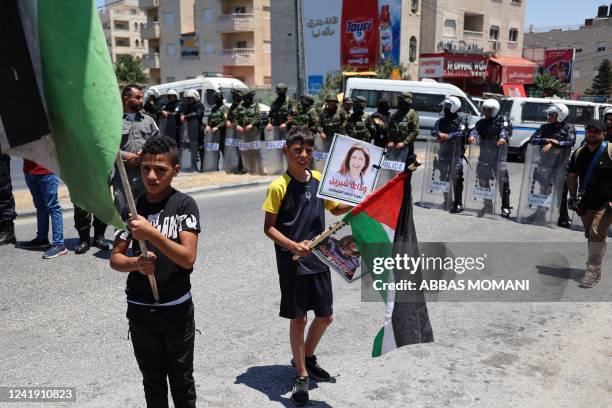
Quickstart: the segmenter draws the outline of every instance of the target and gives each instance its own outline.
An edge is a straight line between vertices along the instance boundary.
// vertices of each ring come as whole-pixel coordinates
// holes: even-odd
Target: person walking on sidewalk
[[[107,226],[104,222],[100,220],[92,213],[75,205],[74,208],[74,217],[75,227],[79,236],[79,242],[75,249],[75,254],[83,254],[87,252],[92,244],[90,234],[90,230],[93,225],[94,232],[93,245],[101,250],[108,251],[110,250],[110,245],[105,241],[104,237]]]
[[[50,259],[65,255],[68,253],[64,245],[63,226],[62,212],[58,197],[58,187],[59,181],[56,175],[44,167],[34,162],[24,159],[23,168],[26,183],[31,193],[37,214],[37,233],[35,238],[27,242],[20,244],[21,248],[35,250],[44,250],[43,259]],[[48,241],[49,225],[49,218],[51,218],[52,234],[52,243]]]
[[[601,268],[606,249],[606,238],[608,230],[612,222],[612,144],[606,141],[607,128],[601,121],[592,119],[585,124],[585,144],[576,150],[571,157],[567,179],[567,185],[570,195],[568,202],[568,207],[580,215],[588,242],[588,256],[585,273],[578,286],[585,288],[592,288],[601,278]]]

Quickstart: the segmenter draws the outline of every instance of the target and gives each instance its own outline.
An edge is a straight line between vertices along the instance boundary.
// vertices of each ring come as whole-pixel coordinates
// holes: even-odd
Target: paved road
[[[361,303],[358,284],[347,285],[334,275],[335,320],[318,351],[320,362],[334,374],[334,382],[318,384],[311,392],[314,407],[608,407],[612,396],[612,333],[612,308],[609,303],[428,303],[436,343],[404,347],[376,360],[369,357],[372,340],[382,323],[384,309],[381,303]],[[80,256],[73,254],[54,260],[41,261],[40,254],[1,246],[0,335],[0,385],[20,385],[77,386],[78,407],[143,407],[141,379],[128,339],[123,290],[126,276],[108,268],[107,254],[95,252]],[[278,317],[279,295],[272,244],[262,234],[264,187],[197,195],[203,227],[198,250],[197,266],[192,276],[197,328],[195,367],[199,407],[265,407],[292,406],[289,400],[293,372],[289,365],[288,322]],[[574,242],[565,253],[575,273],[565,277],[549,277],[572,292],[584,258],[584,245],[580,232],[521,225],[511,221],[479,219],[415,207],[415,221],[420,241],[491,242]],[[17,222],[18,239],[30,239],[36,230],[32,218]],[[604,298],[611,293],[612,281],[608,276],[593,291]],[[70,217],[66,217],[67,245],[72,248],[77,242]],[[36,407],[56,405],[36,403]],[[516,265],[508,264],[510,273]]]

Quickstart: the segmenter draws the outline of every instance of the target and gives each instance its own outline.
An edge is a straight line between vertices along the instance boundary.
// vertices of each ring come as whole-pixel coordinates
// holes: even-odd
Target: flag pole
[[[345,221],[338,221],[330,226],[324,231],[311,240],[308,246],[310,250],[314,249],[318,245],[324,240],[339,230],[346,225]],[[295,262],[301,257],[296,254],[292,258]]]
[[[136,206],[128,179],[124,164],[119,151],[116,157],[116,164],[118,169],[125,194],[125,198],[130,212],[133,215],[137,215]],[[154,299],[157,304],[159,301],[159,294],[156,280],[154,275],[147,275],[153,294]],[[147,250],[146,241],[142,240],[139,240],[139,244],[142,252],[142,256],[146,259],[148,258],[148,254]]]

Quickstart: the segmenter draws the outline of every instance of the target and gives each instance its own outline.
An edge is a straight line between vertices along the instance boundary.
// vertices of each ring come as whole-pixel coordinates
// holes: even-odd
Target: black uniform
[[[167,121],[166,125],[166,129],[161,129],[163,135],[174,138],[178,146],[180,146],[180,114],[183,112],[184,106],[180,101],[172,102],[169,101],[163,106],[162,111],[167,111],[168,113]]]
[[[159,126],[159,119],[162,109],[163,105],[160,100],[154,100],[149,98],[145,104],[144,107],[144,111],[152,117]]]
[[[10,172],[10,156],[0,153],[0,245],[15,243],[14,223],[13,221],[17,215],[15,209],[15,203],[12,191],[12,186]]]
[[[465,138],[465,134],[467,127],[466,121],[459,117],[458,113],[450,113],[441,118],[436,122],[432,131],[431,135],[437,138],[440,131],[449,135],[447,140],[441,143],[437,161],[434,162],[434,168],[440,171],[440,179],[444,181],[451,181],[454,193],[454,208],[460,208],[462,205],[463,181],[463,159]],[[445,193],[446,198],[445,202],[448,202],[448,193]]]

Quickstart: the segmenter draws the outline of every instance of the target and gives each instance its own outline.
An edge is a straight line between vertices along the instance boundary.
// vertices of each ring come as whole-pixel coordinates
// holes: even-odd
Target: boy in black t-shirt
[[[128,306],[127,315],[135,356],[142,374],[147,407],[168,407],[167,377],[170,383],[172,398],[176,407],[195,407],[196,397],[193,375],[193,359],[195,330],[194,311],[190,290],[190,277],[196,257],[198,235],[200,231],[198,207],[192,198],[172,188],[171,181],[179,172],[176,142],[170,138],[156,136],[147,140],[142,149],[141,174],[147,193],[139,198],[136,204],[138,214],[129,214],[127,231],[117,231],[110,262],[112,268],[121,272],[129,272],[126,290]],[[159,303],[154,302],[147,275],[154,275],[158,284],[160,299]],[[138,240],[147,240],[148,260],[141,256]],[[128,256],[128,250],[133,239],[132,256]]]
[[[313,152],[314,138],[308,127],[295,127],[288,133],[283,151],[287,158],[288,166],[287,172],[272,182],[268,188],[267,197],[263,205],[265,216],[264,233],[274,241],[281,292],[280,316],[290,319],[290,343],[297,374],[291,398],[298,405],[305,405],[308,401],[308,375],[315,379],[325,381],[330,380],[330,375],[318,365],[315,353],[315,349],[326,329],[332,323],[332,305],[333,301],[330,272],[328,267],[311,254],[308,243],[325,229],[324,209],[328,209],[336,216],[348,211],[352,207],[317,198],[316,196],[321,174],[308,168]],[[304,331],[307,325],[307,310],[314,310],[315,316],[304,341]],[[294,254],[301,257],[297,262],[292,259]]]

